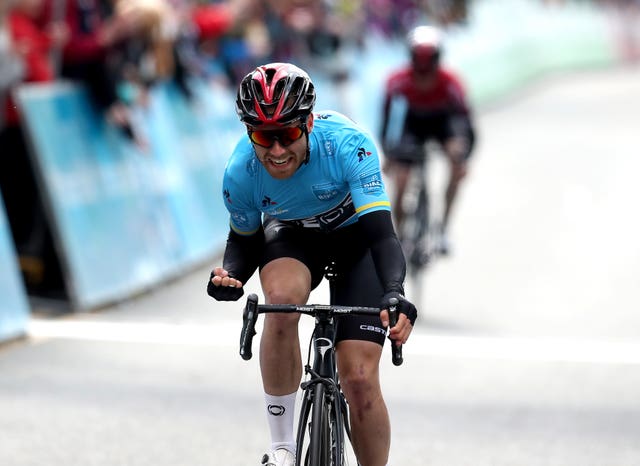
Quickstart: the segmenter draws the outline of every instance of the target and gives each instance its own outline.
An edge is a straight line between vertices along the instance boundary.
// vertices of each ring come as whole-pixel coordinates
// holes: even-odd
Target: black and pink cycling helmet
[[[244,77],[241,82],[238,90],[236,102],[236,111],[241,121],[252,128],[264,125],[286,126],[299,121],[304,121],[308,115],[312,112],[316,98],[314,86],[308,74],[297,66],[287,63],[271,63],[258,67]]]

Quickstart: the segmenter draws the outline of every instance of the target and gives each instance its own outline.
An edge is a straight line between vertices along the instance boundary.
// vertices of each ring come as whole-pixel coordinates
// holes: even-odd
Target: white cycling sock
[[[294,416],[295,404],[297,392],[291,394],[282,396],[276,396],[265,393],[265,399],[267,411],[267,417],[270,431],[273,451],[279,448],[285,448],[295,454],[296,446],[293,431]]]

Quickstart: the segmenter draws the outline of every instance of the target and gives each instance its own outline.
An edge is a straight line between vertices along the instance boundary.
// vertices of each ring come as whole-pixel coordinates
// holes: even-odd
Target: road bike
[[[337,369],[334,345],[337,319],[346,315],[356,315],[379,316],[380,308],[314,304],[306,305],[278,305],[258,304],[257,294],[250,294],[247,299],[243,314],[243,324],[240,341],[240,355],[245,361],[252,358],[252,342],[258,315],[264,313],[299,313],[314,317],[316,322],[310,339],[307,362],[304,367],[305,379],[301,384],[302,398],[296,436],[297,451],[295,466],[344,466],[348,464],[346,439],[351,440],[350,425],[346,399],[341,389]],[[392,361],[395,366],[403,363],[402,347],[392,342]],[[397,320],[397,302],[392,302],[389,310],[391,328]]]
[[[403,198],[402,206],[403,214],[403,220],[398,227],[399,238],[406,257],[410,275],[416,274],[427,267],[434,255],[432,226],[430,220],[430,207],[429,190],[427,182],[427,163],[425,159],[419,159],[412,167]]]
[[[433,205],[439,206],[442,200],[432,196],[430,182],[434,174],[430,173],[431,159],[434,153],[440,150],[438,145],[429,142],[421,145],[406,144],[401,148],[396,147],[388,150],[395,152],[401,159],[413,161],[402,200],[402,205],[395,208],[401,208],[403,212],[402,221],[396,225],[396,231],[406,258],[410,292],[414,302],[421,302],[424,283],[424,274],[432,265],[441,252],[442,231],[438,218],[441,213]]]

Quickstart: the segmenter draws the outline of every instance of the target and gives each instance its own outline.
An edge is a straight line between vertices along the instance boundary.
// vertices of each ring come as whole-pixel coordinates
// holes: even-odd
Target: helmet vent
[[[268,88],[272,85],[273,79],[275,75],[277,70],[273,68],[269,68],[265,70],[266,84]]]

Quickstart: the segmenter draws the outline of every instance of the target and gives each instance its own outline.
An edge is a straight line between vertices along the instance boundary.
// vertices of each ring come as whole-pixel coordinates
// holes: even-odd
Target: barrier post
[[[5,213],[4,204],[0,196],[0,342],[10,340],[24,335],[27,329],[30,313],[25,287],[20,274],[8,224]]]

